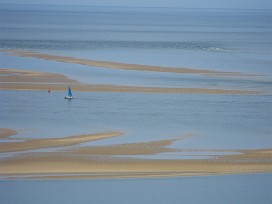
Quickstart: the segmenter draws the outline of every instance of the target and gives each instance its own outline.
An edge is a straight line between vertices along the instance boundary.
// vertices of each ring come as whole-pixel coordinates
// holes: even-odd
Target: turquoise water
[[[187,67],[263,74],[258,80],[242,80],[192,75],[114,70],[28,58],[13,57],[0,52],[0,67],[59,73],[83,82],[102,84],[133,85],[141,86],[217,88],[272,91],[271,75],[272,71],[272,37],[271,19],[272,15],[270,10],[238,10],[184,9],[130,8],[104,7],[53,7],[47,6],[13,7],[4,4],[0,13],[0,49],[23,49],[82,58],[153,65]],[[6,91],[0,90],[0,120],[1,126],[19,131],[18,137],[27,138],[47,138],[117,130],[125,132],[124,136],[93,142],[92,145],[100,145],[147,141],[174,138],[192,133],[192,137],[176,142],[172,147],[183,148],[216,149],[248,149],[271,148],[272,142],[272,99],[270,95],[210,95],[115,93],[95,93],[73,92],[76,99],[71,101],[63,100],[67,92],[27,91]],[[130,179],[46,181],[0,181],[1,202],[6,203],[237,203],[271,203],[271,174],[253,174],[221,176],[160,179]],[[153,155],[152,158],[185,158],[178,155]]]

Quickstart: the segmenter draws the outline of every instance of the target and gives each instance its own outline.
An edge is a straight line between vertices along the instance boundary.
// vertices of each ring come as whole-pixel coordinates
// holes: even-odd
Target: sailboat
[[[69,84],[68,86],[68,95],[63,98],[68,99],[73,99],[72,92]]]

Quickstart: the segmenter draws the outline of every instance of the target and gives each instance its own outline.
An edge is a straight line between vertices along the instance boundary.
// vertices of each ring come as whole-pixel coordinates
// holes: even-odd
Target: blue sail
[[[68,94],[71,98],[72,96],[72,92],[69,84],[68,90]]]

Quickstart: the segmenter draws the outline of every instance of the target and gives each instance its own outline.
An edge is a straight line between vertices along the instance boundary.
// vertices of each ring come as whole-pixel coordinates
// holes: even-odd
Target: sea
[[[130,7],[102,7],[80,6],[21,5],[1,4],[0,9],[0,67],[56,73],[62,74],[83,83],[140,86],[192,88],[215,88],[266,91],[272,91],[272,10],[152,8]],[[193,94],[166,94],[74,92],[75,99],[70,101],[62,99],[67,93],[40,91],[14,91],[0,90],[0,127],[17,130],[20,138],[45,138],[111,131],[124,131],[125,136],[93,142],[93,146],[158,140],[181,137],[191,134],[191,137],[175,143],[171,147],[178,148],[201,149],[259,149],[272,147],[272,94],[256,95],[215,95]],[[271,203],[272,174],[242,174],[236,175],[176,178],[140,179],[51,180],[47,181],[37,180],[32,181],[26,180],[0,181],[0,201],[5,204],[22,203],[159,203]],[[247,73],[248,77],[235,79],[228,77],[205,76],[201,75],[165,73],[118,70],[8,55],[4,50],[28,50],[56,55],[95,60],[170,67],[181,67]],[[198,159],[200,155],[179,155],[170,153],[146,156],[153,159]],[[3,153],[2,158],[10,155]]]

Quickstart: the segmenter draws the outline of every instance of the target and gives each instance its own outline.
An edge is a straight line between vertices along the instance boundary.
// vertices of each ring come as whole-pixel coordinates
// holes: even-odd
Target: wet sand
[[[75,80],[70,79],[63,75],[59,74],[44,72],[38,72],[26,70],[11,69],[5,68],[0,68],[0,82],[11,83],[77,83],[77,81]]]
[[[214,89],[198,88],[177,88],[155,87],[131,86],[112,85],[96,84],[83,84],[76,81],[68,78],[63,75],[59,74],[46,73],[27,71],[13,69],[1,68],[0,69],[0,86],[0,90],[34,90],[47,91],[49,86],[52,91],[67,91],[67,83],[71,84],[73,91],[94,92],[111,92],[134,93],[154,93],[177,94],[239,94],[237,95],[246,94],[269,94],[261,91],[241,90]]]
[[[18,134],[17,133],[17,131],[6,128],[0,128],[0,139],[7,138],[10,136]]]
[[[184,149],[179,149],[171,148],[171,144],[178,140],[185,139],[191,135],[186,135],[183,137],[174,139],[135,143],[101,146],[76,147],[74,145],[79,143],[90,142],[90,136],[80,136],[66,137],[58,139],[48,139],[45,146],[41,146],[40,142],[32,143],[33,149],[47,148],[59,146],[67,145],[68,149],[56,150],[47,150],[49,151],[31,153],[25,152],[8,157],[2,157],[0,161],[0,179],[63,179],[104,178],[131,178],[154,177],[196,176],[227,174],[254,173],[272,173],[272,149],[248,150],[206,150],[209,151],[227,151],[235,154],[216,155],[207,159],[190,159],[186,160],[178,159],[139,159],[136,155],[142,155],[163,153],[168,152],[182,152]],[[105,139],[111,137],[117,136],[117,134],[109,133],[105,134],[95,134],[91,135],[91,139],[96,135],[98,139]],[[193,149],[185,151],[197,152],[206,151],[204,150]],[[136,156],[134,158],[126,157],[132,155]]]
[[[99,140],[114,137],[119,136],[123,134],[122,132],[107,132],[105,133],[101,133],[82,135],[72,136],[61,138],[56,138],[36,139],[31,139],[23,141],[17,142],[0,143],[0,153],[11,152],[23,151],[30,150],[48,148],[61,147],[65,146],[69,146],[82,143]]]
[[[179,68],[171,67],[153,66],[149,65],[145,65],[133,64],[113,62],[101,61],[87,59],[83,59],[64,56],[53,55],[26,50],[2,50],[0,51],[5,52],[9,54],[9,55],[21,57],[30,57],[40,59],[55,61],[61,62],[78,64],[83,65],[99,67],[114,69],[129,70],[141,71],[158,72],[174,73],[181,74],[202,74],[207,75],[230,76],[240,76],[242,75],[247,76],[251,76],[251,75],[243,73],[233,72],[225,72],[209,70],[191,68],[187,68],[177,67]]]
[[[189,136],[171,139],[133,143],[99,146],[89,145],[92,141],[116,137],[124,134],[121,131],[69,136],[61,138],[31,139],[18,138],[21,141],[15,140],[16,131],[5,128],[0,128],[0,152],[2,155],[0,161],[0,179],[61,179],[84,178],[125,178],[156,177],[195,176],[226,174],[255,173],[272,173],[272,149],[247,150],[179,149],[170,147],[174,142],[184,139]],[[66,91],[68,82],[72,87],[73,91],[100,92],[147,93],[182,94],[269,94],[260,91],[242,90],[237,89],[233,90],[194,88],[177,88],[155,87],[129,86],[94,84],[84,84],[68,78],[63,75],[41,72],[26,71],[13,69],[2,68],[0,71],[0,90],[34,90],[47,91],[49,85],[52,91]],[[43,54],[29,51],[9,51],[10,54],[23,57],[32,57],[41,59],[103,67],[118,69],[144,71],[167,72],[183,74],[228,75],[239,76],[241,73],[229,73],[204,70],[180,68],[174,68],[139,65],[126,64],[111,62],[104,62]],[[180,155],[180,159],[162,159],[156,155],[173,153]],[[182,159],[184,154],[189,154],[206,157],[204,159]],[[154,156],[154,159],[139,159],[139,155],[143,156],[148,155]],[[203,153],[204,152],[210,152],[210,157]]]
[[[164,177],[202,175],[234,174],[245,173],[272,173],[272,164],[263,162],[231,162],[207,160],[150,160],[110,158],[110,159],[104,158],[82,157],[48,153],[49,154],[44,153],[42,154],[37,154],[36,157],[28,157],[12,159],[4,161],[1,161],[1,176],[13,177],[32,178],[49,178],[53,176],[55,179],[79,177],[91,178],[96,177],[104,178],[141,177]]]

